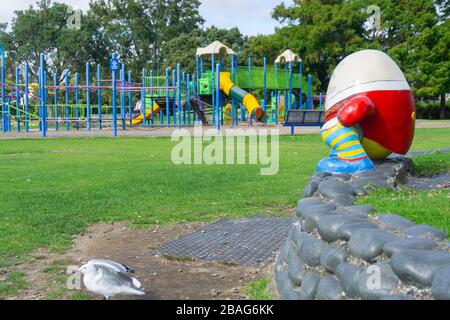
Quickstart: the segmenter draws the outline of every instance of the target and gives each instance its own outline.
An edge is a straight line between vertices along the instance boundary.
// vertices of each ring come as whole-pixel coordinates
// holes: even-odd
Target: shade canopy
[[[289,49],[285,51],[275,60],[275,63],[287,63],[294,62],[292,63],[298,62],[302,62],[302,60],[299,55],[294,53],[292,50]]]
[[[198,48],[197,51],[196,55],[199,56],[209,56],[213,55],[217,57],[223,57],[229,55],[238,55],[234,51],[219,41],[214,41],[214,42],[207,46],[203,48]]]

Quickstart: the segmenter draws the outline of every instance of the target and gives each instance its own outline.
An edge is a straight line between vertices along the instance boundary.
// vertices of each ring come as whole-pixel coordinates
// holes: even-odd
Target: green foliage
[[[102,0],[91,3],[89,14],[101,22],[103,33],[108,39],[110,50],[119,53],[122,59],[139,75],[143,67],[158,69],[165,56],[161,54],[161,48],[164,43],[181,35],[197,29],[204,21],[199,14],[198,9],[200,4],[199,0],[183,0],[177,1],[155,0]]]
[[[440,118],[441,107],[439,102],[425,102],[419,101],[421,102],[416,102],[416,118],[419,119],[426,119],[431,120]],[[445,107],[445,110],[446,118],[450,117],[450,106],[447,100],[447,103]]]
[[[311,73],[318,82],[318,87],[322,92],[326,89],[331,74],[337,64],[347,55],[361,49],[372,48],[388,52],[401,67],[418,97],[422,98],[435,98],[450,91],[450,35],[448,15],[448,1],[417,0],[413,1],[403,0],[381,0],[376,2],[365,0],[346,1],[334,0],[295,0],[293,5],[287,6],[283,3],[274,9],[272,16],[285,26],[275,31],[275,35],[253,37],[249,39],[248,54],[254,56],[254,62],[261,62],[263,55],[273,61],[282,50],[289,48],[300,54],[304,62],[306,73]],[[381,30],[376,30],[374,25],[367,20],[372,13],[366,10],[373,3],[381,8]],[[442,117],[445,100],[441,101],[441,116]]]
[[[435,97],[450,91],[450,49],[450,21],[446,20],[444,23],[427,27],[418,34],[407,39],[405,42],[401,43],[389,50],[389,54],[401,65],[414,90],[417,97],[424,97],[426,98]]]
[[[363,10],[364,6],[360,1],[321,1],[317,0],[305,1],[296,0],[292,6],[287,7],[283,4],[276,7],[273,13],[273,17],[287,26],[277,30],[274,36],[275,40],[267,43],[272,44],[279,48],[289,48],[298,53],[304,61],[305,73],[310,73],[320,81],[322,91],[326,89],[331,74],[337,63],[350,53],[370,45],[365,39],[366,31],[363,26],[369,15]],[[257,50],[253,50],[253,54],[257,54]],[[281,50],[274,50],[274,53]]]
[[[164,43],[162,47],[163,67],[175,68],[177,63],[181,63],[187,72],[195,73],[195,68],[196,64],[195,57],[197,48],[206,46],[214,41],[218,40],[234,50],[240,53],[241,61],[244,61],[241,54],[244,49],[247,42],[247,38],[241,34],[238,28],[226,29],[221,29],[213,26],[206,29],[195,29],[191,32],[187,33],[183,33],[176,37]],[[210,59],[205,59],[204,69],[211,69],[211,63]],[[223,59],[223,65],[225,69],[230,66],[231,59]]]

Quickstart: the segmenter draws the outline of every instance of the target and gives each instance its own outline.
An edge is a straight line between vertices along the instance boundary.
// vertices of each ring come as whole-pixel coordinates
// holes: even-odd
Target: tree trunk
[[[446,118],[445,106],[446,98],[445,100],[446,96],[444,92],[440,97],[440,119],[443,120]]]

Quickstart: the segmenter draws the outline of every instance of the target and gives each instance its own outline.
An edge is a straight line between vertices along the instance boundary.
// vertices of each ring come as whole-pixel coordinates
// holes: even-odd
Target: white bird
[[[107,268],[114,269],[115,271],[127,273],[135,273],[135,271],[130,267],[124,264],[116,262],[111,260],[101,259],[93,259],[87,262],[87,264],[91,264],[103,266]]]
[[[83,281],[88,290],[96,294],[104,296],[107,300],[112,297],[119,295],[145,295],[145,293],[141,283],[135,278],[129,276],[126,272],[135,272],[127,266],[108,260],[96,259],[90,261],[81,267],[79,270],[84,276]]]

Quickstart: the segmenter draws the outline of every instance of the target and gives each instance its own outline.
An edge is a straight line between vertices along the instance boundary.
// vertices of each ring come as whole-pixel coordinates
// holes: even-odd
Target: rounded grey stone
[[[351,174],[347,173],[337,173],[339,174],[334,174],[330,176],[324,178],[324,180],[335,180],[344,182],[350,180],[352,176]]]
[[[335,210],[339,213],[342,213],[350,215],[364,218],[368,216],[368,215],[373,209],[373,207],[369,205],[350,205],[352,206],[340,207]]]
[[[327,213],[331,211],[335,210],[335,206],[330,204],[325,203],[319,200],[312,198],[304,198],[298,202],[296,212],[298,217],[302,217],[304,218],[308,215],[317,213],[318,212],[323,212]]]
[[[450,264],[445,266],[438,270],[432,282],[432,294],[435,299],[442,300],[450,300]]]
[[[409,238],[407,239],[402,239],[390,242],[384,245],[383,250],[385,254],[389,257],[396,253],[406,249],[430,250],[431,250],[437,247],[437,243],[431,239],[421,238]]]
[[[345,224],[339,227],[338,231],[337,231],[339,238],[346,241],[349,240],[352,235],[357,231],[361,229],[374,229],[379,227],[374,223],[367,221],[360,221],[358,222],[353,222]]]
[[[450,264],[450,252],[444,251],[406,249],[394,254],[391,258],[390,263],[392,268],[395,273],[402,281],[410,283],[420,287],[431,287],[433,279],[438,270],[447,264]]]
[[[314,179],[310,181],[306,188],[305,188],[303,193],[303,197],[312,197],[318,189],[318,186],[320,181]]]
[[[354,190],[357,196],[363,196],[367,195],[367,192],[363,187],[355,185],[356,184],[352,184],[354,188]]]
[[[345,194],[337,194],[333,199],[332,201],[333,203],[336,207],[343,206],[349,206],[353,204],[355,200],[355,197],[351,195]]]
[[[322,180],[324,178],[332,175],[332,173],[328,172],[317,172],[313,174],[312,179],[317,179]]]
[[[319,185],[318,189],[320,194],[325,197],[331,198],[335,198],[338,195],[344,194],[353,196],[355,193],[353,188],[351,184],[339,181],[333,180],[325,180],[327,181],[322,181]]]
[[[408,219],[396,214],[382,214],[378,216],[378,221],[382,222],[384,225],[395,228],[406,228],[410,227],[414,225],[414,223]]]
[[[303,215],[304,219],[304,221],[302,224],[302,230],[310,233],[311,232],[317,227],[318,220],[323,216],[332,214],[335,211],[311,211],[313,212],[308,212]]]
[[[287,237],[288,239],[292,239],[294,234],[295,234],[296,230],[297,230],[298,224],[300,220],[297,220],[297,222],[291,224],[288,229]]]
[[[317,274],[313,272],[310,272],[305,275],[300,290],[300,296],[302,300],[313,300],[316,294],[318,285],[320,278]]]
[[[296,249],[299,254],[302,245],[306,238],[307,241],[310,237],[307,233],[300,231],[299,231],[295,233],[293,239],[292,239],[295,244],[295,251]]]
[[[277,261],[275,265],[274,272],[275,280],[277,288],[280,293],[283,297],[283,291],[286,291],[289,286],[291,286],[291,283],[288,277],[287,271],[285,270],[286,268],[284,264]]]
[[[305,236],[302,241],[301,246],[297,246],[297,251],[301,259],[308,265],[312,267],[316,267],[316,266],[320,265],[320,256],[325,246],[325,243],[310,236]]]
[[[394,164],[388,163],[387,163],[377,166],[376,172],[386,177],[395,177],[397,172]]]
[[[320,279],[317,289],[316,299],[319,300],[339,300],[343,299],[343,290],[339,282],[335,277],[328,275]]]
[[[305,274],[304,269],[304,264],[301,259],[297,256],[295,251],[290,251],[292,252],[289,252],[288,260],[287,265],[288,263],[288,276],[294,286],[300,286],[302,282],[303,278]]]
[[[335,273],[338,265],[346,262],[347,258],[347,254],[345,250],[342,248],[334,244],[329,244],[331,245],[326,246],[322,253],[320,257],[320,264],[325,267],[325,269],[331,272]]]
[[[350,264],[344,263],[337,266],[336,271],[336,275],[340,282],[347,297],[355,299],[360,297],[359,286],[359,278],[361,274],[362,270],[358,266]]]
[[[379,188],[389,188],[393,186],[393,183],[391,182],[387,179],[382,176],[377,176],[379,177],[367,178],[361,178],[357,180],[356,180],[352,183],[354,187],[361,188],[367,190],[367,186],[373,186]]]
[[[289,239],[287,239],[282,245],[280,249],[280,251],[277,257],[277,259],[281,262],[287,262],[288,256],[288,252],[289,252],[296,249],[295,248],[293,241]]]
[[[407,237],[418,238],[422,237],[435,238],[445,239],[447,238],[447,234],[443,231],[432,227],[428,225],[420,224],[422,225],[415,225],[405,229],[405,233]]]
[[[363,219],[345,215],[340,214],[331,214],[320,217],[317,224],[317,228],[318,232],[322,238],[324,240],[328,242],[333,242],[338,240],[339,236],[338,229],[343,225],[348,223],[364,221]]]
[[[353,176],[354,179],[373,179],[382,177],[382,175],[378,172],[374,170],[366,170],[368,171],[364,171],[356,173]]]
[[[373,228],[374,229],[360,229],[353,233],[348,242],[348,247],[350,254],[363,259],[366,261],[370,262],[379,255],[383,252],[383,248],[386,243],[400,239],[393,234],[387,231]]]
[[[323,202],[317,199],[313,198],[303,198],[297,202],[296,212],[298,217],[302,217],[304,211],[307,210],[308,210],[309,207],[313,207],[318,205],[322,205],[324,203]]]
[[[370,300],[375,300],[387,295],[390,295],[393,291],[399,284],[399,280],[395,274],[392,270],[389,264],[385,263],[377,263],[370,266],[364,270],[359,278],[358,285],[360,295],[363,299]]]

